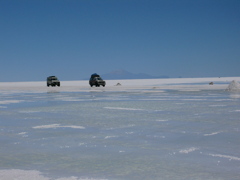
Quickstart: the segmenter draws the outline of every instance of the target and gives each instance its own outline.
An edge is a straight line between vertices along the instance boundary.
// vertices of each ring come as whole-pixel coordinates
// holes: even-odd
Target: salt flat
[[[154,79],[120,80],[107,80],[107,85],[103,88],[90,88],[89,84],[87,80],[77,81],[61,81],[61,87],[47,87],[45,81],[33,82],[0,82],[0,91],[14,91],[21,90],[19,91],[38,92],[47,92],[53,90],[57,90],[62,92],[66,91],[69,92],[88,91],[95,90],[114,91],[118,91],[136,89],[156,88],[161,89],[166,89],[189,90],[213,89],[225,89],[226,85],[230,84],[232,80],[240,81],[240,77],[210,77],[208,78],[182,78],[170,79],[172,78],[166,79]],[[213,85],[209,85],[210,81],[214,83]],[[115,86],[120,82],[121,86]]]
[[[106,87],[90,87],[87,81],[61,81],[61,87],[47,87],[45,82],[14,82],[0,83],[0,179],[14,179],[23,180],[27,179],[46,180],[55,179],[59,180],[102,179],[168,179],[209,179],[218,180],[231,179],[236,180],[240,179],[240,117],[240,91],[231,88],[226,90],[234,79],[236,84],[240,81],[240,77],[227,77],[225,78],[194,78],[135,80],[109,80]],[[118,82],[121,86],[115,86]],[[213,81],[213,85],[208,84]]]

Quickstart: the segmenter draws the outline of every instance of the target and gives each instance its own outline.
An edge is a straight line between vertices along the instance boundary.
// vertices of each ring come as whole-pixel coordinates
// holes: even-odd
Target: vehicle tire
[[[58,83],[59,88],[60,87],[60,83]]]
[[[105,87],[105,85],[101,85],[104,87]]]

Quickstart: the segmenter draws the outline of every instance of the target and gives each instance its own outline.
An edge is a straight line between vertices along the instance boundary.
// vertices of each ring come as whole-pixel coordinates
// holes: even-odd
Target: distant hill
[[[148,79],[165,78],[170,78],[167,76],[152,76],[144,73],[140,73],[136,74],[129,72],[125,70],[117,70],[106,74],[102,74],[101,77],[104,79],[109,80],[126,79]]]

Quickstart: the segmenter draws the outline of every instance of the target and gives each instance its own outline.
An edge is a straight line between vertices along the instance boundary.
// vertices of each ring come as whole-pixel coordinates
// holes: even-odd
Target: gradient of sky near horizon
[[[118,69],[123,69],[133,73],[144,73],[156,76],[166,75],[170,77],[215,77],[240,76],[240,0],[235,0],[33,0],[0,0],[0,77],[0,81],[44,81],[48,75],[57,75],[60,80],[78,80],[87,78],[93,73],[105,74]]]

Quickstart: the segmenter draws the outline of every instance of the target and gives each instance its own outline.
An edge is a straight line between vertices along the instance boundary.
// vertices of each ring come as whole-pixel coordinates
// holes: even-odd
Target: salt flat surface
[[[134,88],[142,89],[140,88],[146,89],[146,85],[149,89],[151,87],[161,89],[195,90],[208,89],[218,89],[227,88],[226,84],[228,85],[234,80],[238,82],[240,81],[240,77],[224,77],[220,78],[215,77],[211,78],[188,78],[166,79],[148,79],[126,80],[107,80],[107,84],[103,91],[113,90],[120,91],[126,89],[136,89]],[[2,91],[6,90],[6,91],[10,90],[23,91],[44,92],[48,91],[49,92],[57,90],[60,91],[69,91],[73,92],[80,91],[90,91],[99,90],[99,88],[90,88],[87,80],[83,81],[61,81],[61,89],[57,87],[55,88],[49,89],[49,87],[46,87],[46,81],[32,82],[0,82],[0,90]],[[214,83],[214,85],[209,86],[210,81]],[[120,82],[121,86],[115,86]]]
[[[61,81],[61,87],[46,87],[46,82],[34,82],[0,83],[0,179],[6,180],[13,179],[23,180],[27,179],[46,180],[54,179],[61,180],[100,179],[209,179],[240,179],[240,92],[238,88],[239,77],[221,78],[157,79],[145,80],[115,80],[107,81],[107,87],[90,87],[87,81]],[[115,86],[118,82],[122,86]],[[213,85],[208,84],[213,81]]]

